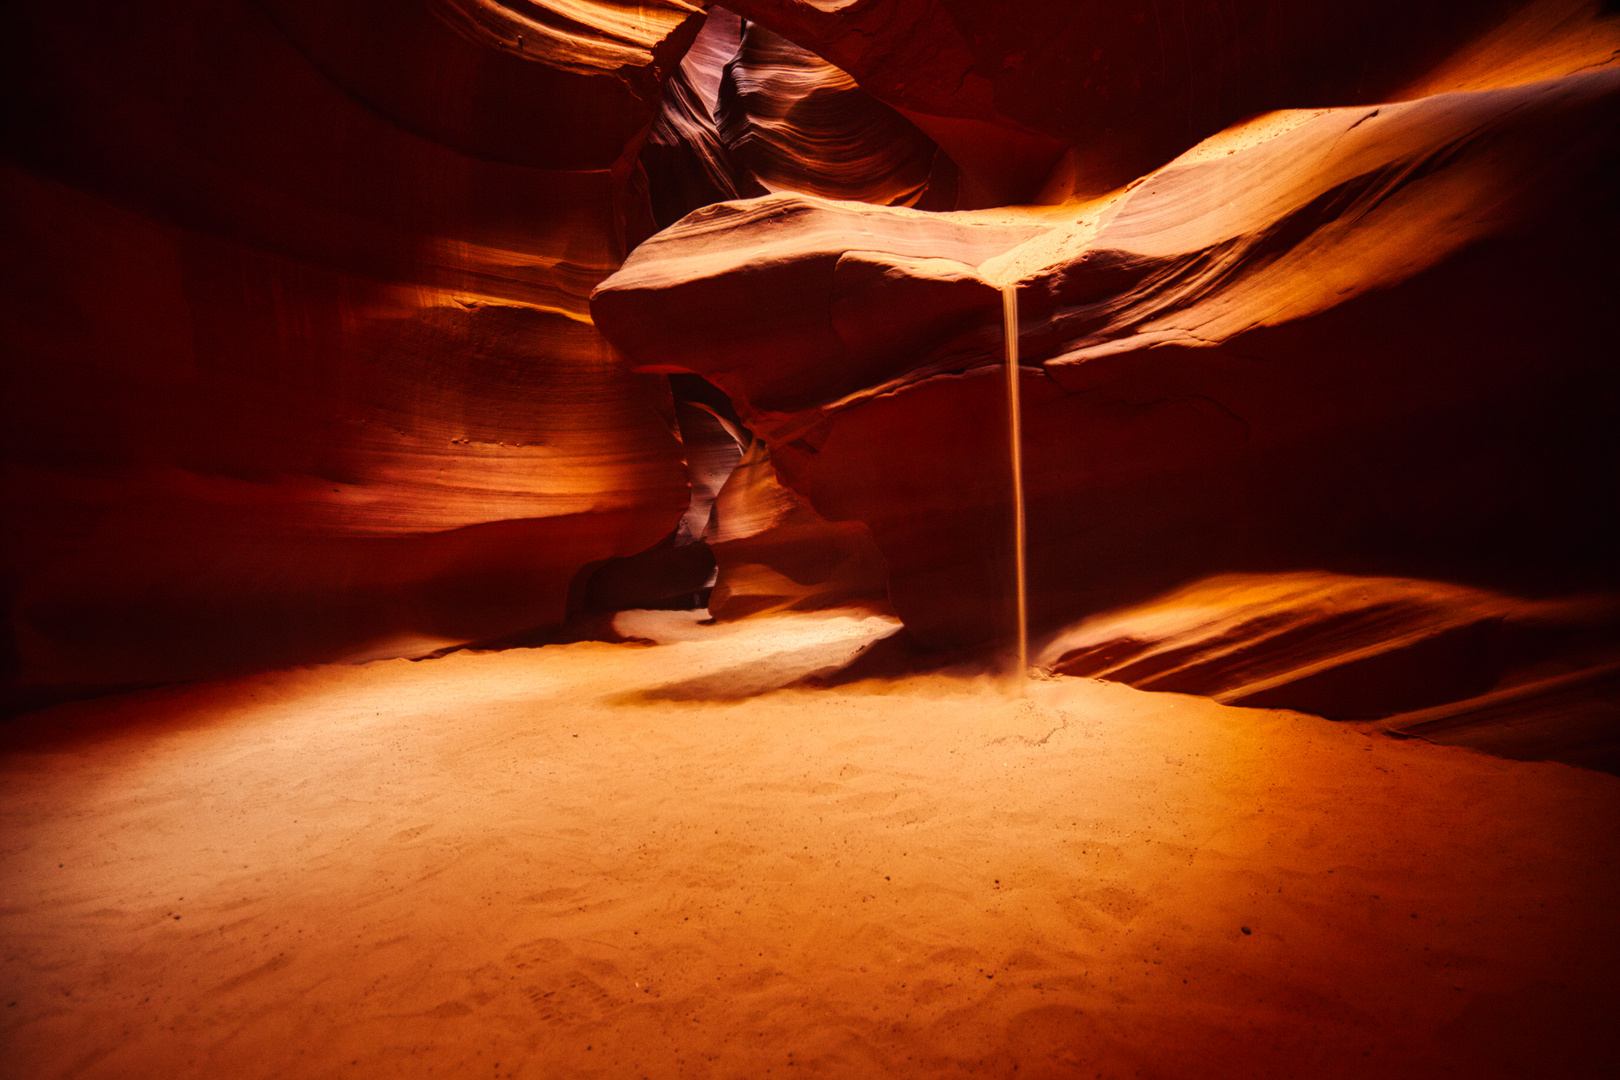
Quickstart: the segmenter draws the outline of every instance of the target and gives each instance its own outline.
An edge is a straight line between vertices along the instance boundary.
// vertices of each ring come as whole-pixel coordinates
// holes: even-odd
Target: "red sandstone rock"
[[[1106,612],[1064,629],[1047,641],[1036,663],[1059,673],[1123,682],[1144,689],[1205,695],[1227,704],[1296,709],[1339,719],[1383,719],[1377,729],[1419,732],[1426,738],[1528,760],[1554,759],[1612,771],[1620,769],[1612,694],[1620,672],[1620,652],[1613,644],[1618,604],[1595,598],[1530,601],[1438,582],[1297,572],[1215,575],[1125,609]]]
[[[0,73],[17,121],[6,134],[9,499],[23,524],[7,537],[5,576],[25,681],[139,682],[495,636],[560,617],[581,568],[650,547],[703,501],[688,499],[664,381],[622,374],[591,326],[583,298],[672,207],[745,192],[750,181],[714,125],[726,63],[777,187],[904,201],[916,190],[922,144],[908,133],[903,153],[861,125],[893,105],[963,165],[962,206],[1045,194],[1065,207],[934,215],[787,195],[701,211],[647,245],[597,298],[619,344],[648,372],[703,372],[733,396],[798,494],[839,523],[790,522],[716,544],[734,570],[720,606],[743,592],[799,603],[873,577],[868,527],[891,564],[894,601],[919,637],[943,645],[993,637],[1006,529],[996,390],[998,282],[1019,280],[1028,321],[1032,535],[1038,621],[1053,626],[1220,569],[1316,565],[1550,588],[1598,582],[1615,530],[1593,499],[1612,460],[1612,380],[1600,366],[1613,272],[1598,254],[1614,218],[1590,163],[1613,147],[1612,71],[1600,70],[1615,35],[1584,3],[1548,0],[1434,66],[1498,9],[1425,9],[1387,33],[1390,6],[1189,9],[1179,47],[1152,9],[1082,4],[1004,12],[955,2],[738,3],[780,38],[750,67],[736,22],[683,3],[412,1],[404,5],[278,1],[141,8],[107,3],[7,11]],[[1266,116],[1110,197],[1077,203],[1254,109],[1401,98],[1409,104]],[[717,447],[685,424],[694,469]],[[659,87],[694,39],[657,122]],[[808,109],[835,82],[837,108]]]
[[[751,425],[765,412],[816,406],[885,381],[915,364],[937,344],[951,352],[959,335],[979,336],[1001,300],[974,270],[978,264],[1045,231],[1041,219],[1009,212],[934,214],[786,194],[699,210],[641,246],[593,296],[591,311],[618,347],[642,370],[698,372],[734,397]]]
[[[673,68],[701,26],[701,6],[686,0],[652,0],[627,11],[617,4],[592,0],[529,0],[513,5],[490,0],[268,0],[263,5],[279,30],[340,90],[410,132],[474,158],[552,169],[627,168],[647,119],[647,102],[658,95],[664,74]]]
[[[788,191],[888,205],[915,205],[928,187],[936,155],[934,142],[892,109],[873,99],[846,73],[798,45],[756,24],[749,25],[721,88],[717,115],[721,134],[734,158],[746,167],[769,191]]]
[[[1001,5],[962,0],[737,0],[728,6],[812,50],[852,74],[865,90],[899,109],[940,145],[964,169],[964,207],[1026,201],[1037,193],[1053,161],[1072,147],[1081,190],[1094,195],[1131,180],[1244,117],[1279,108],[1377,103],[1403,96],[1442,59],[1521,4],[1508,0],[1496,3],[1416,6],[1392,0],[1346,5],[1304,0],[1241,0],[1220,4],[1087,1],[1042,5]],[[1539,7],[1589,21],[1595,3],[1554,0]]]
[[[697,370],[743,400],[752,422],[802,424],[759,415],[831,405],[850,395],[995,360],[1000,354],[998,281],[1018,281],[1026,356],[1066,366],[1145,346],[1214,344],[1253,328],[1309,316],[1371,289],[1389,287],[1532,211],[1571,170],[1589,172],[1612,138],[1617,75],[1611,69],[1504,89],[1445,95],[1375,108],[1277,114],[1201,147],[1109,199],[1054,209],[925,214],[782,197],[707,208],[641,246],[596,293],[592,305],[617,345],[645,370]]]
[[[562,620],[570,583],[581,567],[646,548],[674,528],[688,499],[680,448],[659,408],[659,380],[626,374],[590,323],[584,296],[622,258],[627,178],[662,75],[702,22],[694,5],[647,4],[634,19],[612,5],[309,4],[283,1],[142,7],[107,3],[7,11],[0,70],[19,122],[5,136],[5,303],[8,530],[3,559],[21,685],[141,683],[337,657],[408,653]]]
[[[719,493],[707,539],[718,563],[718,579],[707,606],[713,617],[724,621],[766,611],[823,609],[860,603],[884,606],[888,567],[864,526],[856,522],[828,522],[815,513],[805,500],[779,483],[764,441],[755,438]]]
[[[890,566],[890,599],[914,636],[937,647],[982,642],[1004,634],[1010,605],[1010,519],[995,283],[1016,280],[1025,314],[1023,381],[1032,617],[1041,626],[1144,599],[1181,582],[1222,571],[1310,568],[1467,581],[1515,592],[1614,586],[1620,532],[1602,492],[1617,461],[1606,314],[1618,287],[1606,252],[1617,223],[1601,162],[1614,145],[1620,72],[1610,67],[1531,83],[1359,109],[1315,110],[1265,117],[1204,146],[1114,196],[1057,210],[931,215],[778,197],[707,209],[651,240],[598,290],[592,307],[615,344],[648,370],[696,370],[734,394],[744,418],[769,442],[778,473],[826,518],[866,523]]]
[[[734,160],[718,129],[719,96],[726,69],[741,48],[744,25],[737,16],[722,8],[712,8],[697,38],[665,85],[659,111],[641,151],[640,162],[645,171],[652,216],[659,228],[667,227],[694,209],[716,202],[762,194],[766,191],[741,163]]]
[[[894,110],[871,97],[846,73],[790,41],[717,6],[665,88],[662,105],[641,154],[654,220],[665,228],[689,212],[715,202],[773,192],[794,192],[883,204],[920,205],[930,209],[951,209],[956,199],[956,167],[929,138]]]

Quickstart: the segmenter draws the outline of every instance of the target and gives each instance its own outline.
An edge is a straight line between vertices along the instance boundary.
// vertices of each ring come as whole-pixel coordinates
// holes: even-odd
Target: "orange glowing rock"
[[[736,0],[728,6],[847,70],[868,92],[901,111],[946,151],[963,171],[963,208],[1029,201],[1040,190],[1054,161],[1067,153],[1069,171],[1084,194],[1099,194],[1130,181],[1245,117],[1280,108],[1372,104],[1435,91],[1560,75],[1610,59],[1616,28],[1600,23],[1591,0],[1412,5],[1398,0],[1376,0],[1350,5],[1307,0],[1236,0],[1220,4],[1126,4],[1105,0],[1007,6],[947,0],[880,0],[860,4],[821,0]],[[1520,13],[1513,24],[1497,26],[1508,13]]]
[[[872,98],[847,74],[807,50],[755,24],[748,25],[718,101],[719,129],[731,152],[769,191],[791,191],[880,204],[915,205],[928,189],[936,154],[935,143],[891,108]]]
[[[638,158],[645,174],[651,216],[658,228],[666,227],[694,209],[716,202],[762,194],[766,191],[733,155],[720,134],[717,117],[722,83],[726,81],[726,70],[741,49],[744,27],[738,17],[722,8],[715,8],[664,88],[661,105]]]
[[[1004,408],[993,368],[1002,352],[994,286],[1016,282],[1022,304],[1032,620],[1047,627],[1223,570],[1310,568],[1468,580],[1510,590],[1613,585],[1615,522],[1598,499],[1615,460],[1604,314],[1616,290],[1606,241],[1617,225],[1600,164],[1615,142],[1620,70],[1611,66],[1537,82],[1355,109],[1309,110],[1261,118],[1201,147],[1112,196],[1062,206],[939,214],[776,196],[705,209],[647,242],[594,294],[593,309],[608,336],[644,370],[694,370],[727,390],[770,447],[778,474],[828,520],[865,523],[890,565],[890,598],[914,636],[947,647],[1006,637],[1010,573]]]
[[[1419,733],[1428,739],[1528,760],[1553,759],[1611,771],[1620,770],[1620,745],[1607,718],[1620,677],[1620,652],[1612,646],[1620,616],[1620,601],[1595,597],[1530,601],[1446,583],[1296,571],[1287,573],[1214,575],[1129,607],[1099,614],[1052,635],[1037,661],[1056,673],[1117,681],[1148,690],[1200,694],[1231,705],[1294,709],[1343,720],[1379,720],[1374,729]]]
[[[762,444],[746,475],[794,504],[762,530],[717,540],[720,606],[810,605],[867,591],[884,564],[893,602],[921,641],[948,646],[996,638],[1006,532],[1001,400],[985,375],[1000,356],[997,286],[1017,283],[1025,314],[1034,620],[1051,628],[1222,569],[1314,566],[1539,587],[1598,586],[1613,531],[1585,493],[1602,488],[1613,453],[1601,313],[1614,296],[1599,164],[1614,142],[1614,25],[1573,0],[1543,0],[1461,49],[1500,13],[1493,5],[1402,12],[1402,34],[1384,31],[1394,0],[1348,10],[1303,3],[1257,23],[1257,4],[1186,13],[1180,28],[1119,4],[1037,5],[1008,21],[992,5],[741,0],[738,17],[681,0],[626,6],[604,0],[184,3],[156,11],[109,3],[20,9],[8,17],[0,73],[15,112],[0,180],[8,219],[8,504],[18,512],[3,564],[24,684],[123,684],[333,657],[402,653],[554,623],[592,594],[630,602],[703,571],[702,553],[653,551],[634,590],[589,577],[608,560],[707,536],[706,506],[729,528],[714,435],[682,422],[665,373],[697,372],[725,391]],[[773,195],[705,207],[625,256],[676,212],[769,188]],[[1044,205],[932,213],[897,205],[981,207],[1039,197]]]
[[[862,601],[884,607],[888,568],[865,527],[857,522],[828,522],[815,513],[804,499],[779,483],[764,441],[755,438],[719,493],[707,539],[718,563],[718,580],[707,607],[715,619],[732,619],[765,611],[825,609]]]
[[[138,8],[103,3],[10,14],[0,69],[21,121],[8,135],[0,192],[8,222],[7,295],[19,299],[5,322],[10,533],[3,562],[22,687],[140,683],[336,658],[410,654],[562,620],[580,568],[646,548],[673,529],[688,501],[680,446],[660,412],[660,379],[628,374],[590,323],[585,296],[624,255],[625,184],[662,75],[702,25],[701,9],[678,2],[641,5],[633,18],[614,5],[582,2],[514,7],[468,3],[225,3]]]

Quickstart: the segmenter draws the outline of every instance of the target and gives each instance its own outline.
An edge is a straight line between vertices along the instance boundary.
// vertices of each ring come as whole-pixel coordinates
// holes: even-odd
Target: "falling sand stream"
[[[1028,666],[1028,634],[1026,576],[1026,531],[1021,442],[1021,417],[1019,383],[1018,308],[1016,284],[1002,284],[1007,393],[1009,452],[1013,497],[1014,590],[1016,601],[1016,663],[1014,679],[1022,687]]]

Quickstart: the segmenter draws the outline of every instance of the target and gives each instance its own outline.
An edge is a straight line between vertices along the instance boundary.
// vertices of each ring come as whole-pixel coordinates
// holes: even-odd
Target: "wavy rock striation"
[[[915,205],[927,191],[937,152],[934,142],[898,113],[861,90],[852,77],[820,57],[753,22],[746,27],[738,53],[729,64],[720,87],[717,114],[720,134],[733,157],[747,168],[769,192],[787,191],[886,205]]]
[[[652,217],[658,228],[665,228],[695,209],[717,202],[764,194],[767,190],[734,158],[719,131],[717,118],[722,81],[740,49],[745,28],[743,21],[724,8],[712,8],[699,34],[666,84],[659,110],[639,156],[645,174]]]
[[[931,209],[951,209],[956,196],[956,167],[923,133],[892,108],[867,94],[849,75],[818,56],[759,25],[720,7],[712,8],[702,31],[666,86],[660,111],[641,154],[654,220],[664,228],[691,211],[716,202],[774,192],[790,192],[885,205],[923,205]]]
[[[1060,631],[1047,642],[1036,663],[1062,674],[1105,679],[1151,690],[1207,695],[1225,704],[1301,709],[1341,720],[1377,720],[1370,729],[1391,730],[1528,760],[1553,759],[1620,773],[1620,721],[1614,692],[1620,685],[1620,650],[1615,644],[1620,605],[1613,597],[1526,601],[1482,590],[1435,582],[1294,571],[1268,574],[1224,574],[1206,578],[1131,607],[1103,613]]]
[[[884,609],[888,567],[865,526],[858,522],[827,522],[801,497],[779,483],[765,442],[755,437],[719,492],[707,540],[717,559],[717,582],[707,604],[713,618],[728,620],[768,611],[825,609],[859,604]]]
[[[645,548],[676,526],[688,493],[663,381],[627,374],[590,322],[585,296],[623,258],[625,187],[662,75],[701,25],[701,11],[677,0],[625,9],[609,3],[337,5],[276,2],[7,9],[1,70],[20,121],[5,136],[7,478],[12,520],[3,555],[15,646],[13,684],[27,690],[140,683],[331,658],[402,654],[562,620],[572,580],[584,565]]]
[[[775,195],[700,209],[640,247],[592,297],[592,312],[616,345],[642,370],[698,372],[732,396],[745,410],[744,421],[775,429],[791,411],[820,407],[925,365],[935,347],[954,352],[961,334],[980,335],[1000,298],[976,271],[977,265],[1047,231],[1046,221],[1027,214],[991,211],[936,214],[793,195]],[[994,348],[986,338],[981,354]]]
[[[1467,85],[1468,80],[1446,79],[1436,65],[1523,4],[1522,0],[1414,6],[1394,0],[1375,0],[1355,5],[1247,0],[1208,4],[1082,0],[1059,4],[988,4],[967,0],[734,0],[730,7],[835,63],[879,99],[897,108],[939,144],[962,169],[962,207],[976,207],[1028,201],[1039,191],[1053,162],[1067,153],[1070,178],[1084,194],[1098,194],[1130,181],[1245,117],[1280,108],[1376,103]],[[1522,59],[1553,40],[1578,63],[1604,62],[1613,47],[1606,34],[1585,34],[1599,5],[1591,0],[1545,0],[1525,24],[1509,28],[1511,64],[1475,57],[1473,68],[1516,69],[1520,81],[1549,74]]]
[[[1015,283],[1023,312],[1024,396],[1032,618],[1044,627],[1145,600],[1187,581],[1225,572],[1309,569],[1460,582],[1521,595],[1615,586],[1620,530],[1605,499],[1617,466],[1615,386],[1605,314],[1618,285],[1607,251],[1618,233],[1611,164],[1620,116],[1620,70],[1566,49],[1532,71],[1553,77],[1368,106],[1267,114],[1210,140],[1117,193],[1056,207],[934,215],[779,195],[700,210],[644,245],[595,294],[592,307],[609,338],[645,371],[694,370],[726,390],[769,446],[780,477],[829,519],[864,522],[889,563],[891,600],[914,637],[935,647],[984,643],[1005,632],[1010,538],[998,286]]]

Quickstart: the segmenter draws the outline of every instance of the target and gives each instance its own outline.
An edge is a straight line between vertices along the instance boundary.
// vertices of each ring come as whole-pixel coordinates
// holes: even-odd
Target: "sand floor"
[[[1077,679],[1037,681],[1022,701],[988,681],[937,675],[819,690],[772,689],[844,659],[893,623],[850,615],[780,616],[705,628],[687,614],[630,613],[620,623],[658,646],[595,643],[300,670],[59,707],[0,727],[0,1073],[7,1077],[1082,1077],[1585,1076],[1613,1063],[1620,855],[1620,777],[1366,734],[1319,719]]]

